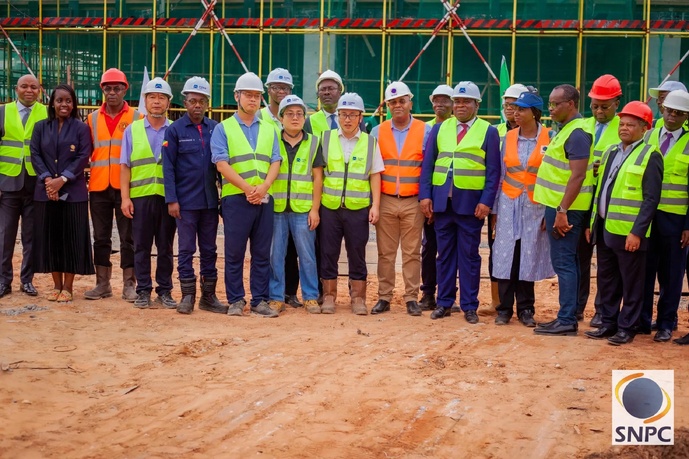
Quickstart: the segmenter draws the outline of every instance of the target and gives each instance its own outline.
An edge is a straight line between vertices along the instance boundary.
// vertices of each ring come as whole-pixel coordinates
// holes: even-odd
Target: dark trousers
[[[598,270],[597,279],[598,287],[601,294],[601,303],[602,323],[604,327],[615,328],[629,333],[639,319],[643,303],[645,269],[646,265],[646,251],[630,252],[623,249],[612,249],[605,242],[603,232],[604,220],[599,219],[596,239],[597,249]]]
[[[291,233],[289,234],[285,263],[285,295],[296,295],[300,279],[299,274],[298,257],[296,249]]]
[[[647,256],[645,278],[643,306],[639,323],[642,328],[650,329],[653,313],[653,308],[656,274],[660,288],[660,293],[657,305],[658,310],[657,323],[659,329],[672,330],[677,322],[677,312],[682,292],[687,250],[681,248],[681,233],[671,236],[661,235],[659,231],[652,229]]]
[[[452,209],[451,201],[447,203],[447,211],[435,214],[435,226],[438,249],[437,265],[438,293],[437,304],[449,309],[455,301],[457,293],[457,278],[459,274],[460,307],[463,311],[476,310],[479,304],[478,295],[480,280],[481,257],[479,253],[479,247],[484,220],[478,219],[472,215],[458,215]]]
[[[590,293],[591,277],[591,264],[593,252],[593,245],[586,241],[585,233],[582,231],[579,242],[577,253],[579,260],[579,268],[580,274],[577,314],[583,314],[587,304]],[[600,305],[600,294],[598,290],[594,300],[595,311],[599,313]]]
[[[93,228],[93,237],[94,265],[111,267],[110,257],[112,248],[113,211],[115,216],[120,242],[120,264],[122,269],[134,267],[134,248],[132,232],[132,221],[123,215],[121,209],[121,195],[119,190],[109,186],[105,191],[91,192],[89,198],[89,207]]]
[[[21,283],[28,283],[33,281],[34,272],[32,266],[32,246],[34,227],[34,213],[33,196],[36,182],[35,178],[31,179],[26,176],[22,190],[12,192],[2,192],[0,198],[0,283],[11,285],[13,277],[13,268],[12,261],[20,219],[21,221],[22,261],[20,275]]]
[[[510,279],[497,279],[500,303],[496,309],[499,315],[510,317],[513,315],[513,309],[516,296],[517,310],[517,317],[523,312],[528,310],[534,312],[535,297],[534,282],[519,280],[520,263],[521,255],[521,240],[515,241],[513,260],[510,273]]]
[[[175,232],[175,219],[168,214],[167,205],[164,198],[158,195],[133,198],[134,212],[132,222],[132,231],[134,242],[134,269],[137,281],[136,293],[152,291],[151,266],[151,255],[153,243],[155,242],[157,254],[156,272],[155,276],[157,286],[155,290],[158,295],[172,291],[173,255],[173,243]]]
[[[344,238],[349,268],[349,279],[354,280],[367,280],[367,269],[365,257],[369,234],[368,208],[353,210],[342,208],[332,210],[322,206],[320,212],[321,219],[320,230],[321,278],[327,280],[337,279],[338,273],[338,261],[340,256],[342,240]]]
[[[204,209],[202,210],[180,210],[181,218],[175,220],[177,225],[179,254],[178,255],[178,273],[180,279],[191,279],[195,277],[193,265],[193,257],[197,248],[197,238],[200,255],[200,273],[203,278],[217,279],[217,270],[216,266],[217,256],[217,247],[216,243],[218,224],[218,209]]]
[[[429,223],[424,219],[421,258],[421,278],[422,282],[420,289],[424,295],[435,295],[437,283],[436,267],[437,249],[437,243],[434,223]]]
[[[243,278],[243,269],[247,243],[249,242],[251,259],[250,268],[250,276],[251,306],[256,306],[262,301],[269,301],[269,285],[271,272],[270,263],[270,253],[273,233],[274,217],[274,202],[271,196],[268,203],[257,205],[249,203],[244,194],[225,196],[221,201],[222,215],[224,223],[225,249],[225,282],[227,298],[230,304],[244,299],[245,293]]]

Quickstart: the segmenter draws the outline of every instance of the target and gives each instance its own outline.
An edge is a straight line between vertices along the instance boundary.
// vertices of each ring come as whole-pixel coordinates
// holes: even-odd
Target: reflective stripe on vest
[[[263,121],[259,121],[259,129],[255,151],[250,145],[235,115],[221,122],[224,128],[228,144],[229,164],[250,186],[257,186],[265,181],[270,164],[276,132],[273,126]],[[244,193],[241,189],[232,184],[223,177],[222,182],[222,197]]]
[[[582,118],[576,118],[567,123],[551,140],[538,172],[536,184],[534,190],[534,198],[535,202],[554,208],[560,205],[566,189],[571,173],[568,160],[565,155],[564,145],[571,134],[575,129],[580,128],[589,134],[590,125]],[[595,182],[592,169],[593,159],[592,149],[591,149],[585,178],[579,193],[568,209],[573,210],[589,210],[593,195],[593,186]]]
[[[623,236],[630,234],[643,202],[643,178],[649,159],[656,148],[641,141],[625,159],[618,172],[612,190],[605,220],[605,229],[612,234]],[[612,151],[619,149],[619,145],[613,145],[604,153],[599,172],[599,177],[604,177],[608,164],[608,160]],[[591,218],[591,226],[598,214],[598,205],[600,192],[603,188],[602,184],[596,190]],[[650,236],[650,225],[645,237]]]
[[[380,125],[378,136],[378,141],[385,168],[381,175],[381,190],[383,194],[405,196],[414,196],[419,194],[419,185],[423,155],[423,142],[426,126],[422,121],[412,119],[401,151],[398,155],[398,150],[392,130],[392,120],[387,120]]]
[[[100,109],[90,114],[87,118],[87,123],[90,127],[94,147],[91,157],[90,168],[89,191],[104,191],[110,186],[116,189],[120,189],[120,162],[122,139],[125,130],[132,122],[143,118],[142,114],[132,106],[127,111],[123,113],[112,135],[110,134],[104,114]]]
[[[0,174],[10,177],[17,177],[21,172],[23,163],[29,176],[36,176],[31,160],[30,147],[30,142],[35,123],[47,118],[47,107],[37,102],[30,106],[31,110],[25,126],[22,122],[16,102],[10,102],[0,107],[0,110],[4,110],[4,135],[1,140],[0,147]]]
[[[132,123],[131,131],[132,137],[132,151],[130,161],[131,178],[130,179],[130,198],[159,195],[164,197],[164,187],[162,161],[162,152],[156,162],[156,160],[147,136],[143,120],[138,120]]]
[[[344,155],[336,130],[329,130],[324,132],[322,142],[324,159],[326,166],[324,175],[323,190],[321,202],[326,207],[333,210],[342,207],[352,210],[356,210],[368,207],[371,200],[370,177],[376,142],[375,138],[371,137],[367,134],[362,132],[350,156],[348,164],[344,160]]]
[[[606,128],[596,144],[595,144],[593,150],[594,160],[600,160],[604,152],[611,146],[620,143],[618,131],[619,127],[619,116],[615,115],[613,119],[608,124]],[[593,140],[595,141],[596,120],[595,117],[591,117],[586,120],[590,125],[588,131],[589,132],[593,133]]]
[[[289,199],[291,211],[299,213],[305,213],[310,211],[313,203],[313,179],[312,175],[313,163],[319,143],[319,138],[307,133],[300,144],[292,163],[289,163],[289,158],[284,145],[284,141],[280,143],[282,160],[279,174],[272,185],[275,212],[282,212],[286,210],[287,200]]]
[[[674,214],[682,215],[686,215],[689,210],[689,194],[687,190],[689,186],[689,132],[684,130],[676,143],[667,152],[664,156],[664,160],[663,181],[661,191],[661,197],[658,210]],[[647,132],[644,138],[645,142],[659,149],[659,141],[660,129],[654,129]]]
[[[549,143],[549,129],[542,125],[535,146],[529,157],[526,169],[522,166],[519,156],[518,147],[519,129],[514,129],[507,132],[504,146],[505,154],[503,159],[505,166],[505,174],[502,185],[502,190],[505,195],[512,199],[518,198],[525,190],[530,200],[534,202],[533,195],[537,174],[547,147]]]
[[[482,190],[485,184],[485,162],[486,152],[481,149],[490,124],[484,120],[477,118],[459,144],[457,144],[457,128],[458,122],[457,118],[453,117],[442,123],[437,135],[438,155],[436,160],[432,177],[432,185],[441,187],[445,182],[451,165],[453,169],[453,185],[459,189]]]

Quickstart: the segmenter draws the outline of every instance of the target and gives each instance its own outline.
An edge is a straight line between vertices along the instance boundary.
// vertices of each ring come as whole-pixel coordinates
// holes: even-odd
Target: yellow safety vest
[[[322,137],[323,133],[327,131],[331,130],[328,120],[324,111],[320,109],[319,111],[309,116],[309,118],[312,134],[318,137]]]
[[[1,140],[0,147],[0,174],[10,177],[17,177],[21,172],[24,163],[29,176],[36,176],[31,160],[30,143],[32,134],[36,122],[47,118],[47,107],[37,102],[31,107],[31,111],[25,126],[22,123],[18,108],[16,102],[12,102],[0,107],[4,112],[4,135]]]
[[[293,161],[291,165],[283,141],[280,145],[282,160],[279,174],[272,185],[275,212],[282,212],[286,210],[287,200],[289,199],[291,211],[299,213],[305,213],[311,210],[313,202],[313,179],[312,175],[313,163],[319,143],[318,138],[305,132],[305,136],[300,144]]]
[[[355,147],[350,156],[348,164],[344,160],[344,156],[338,135],[337,130],[328,130],[323,133],[322,141],[324,158],[326,165],[321,202],[323,206],[334,210],[342,207],[352,210],[356,210],[368,207],[371,201],[370,177],[376,144],[376,139],[362,132]]]
[[[481,190],[485,187],[486,153],[482,148],[487,131],[490,125],[487,121],[477,118],[466,133],[461,142],[457,145],[457,129],[458,121],[455,116],[442,123],[437,136],[438,155],[436,159],[432,179],[432,186],[442,186],[445,182],[451,165],[453,169],[453,185],[459,189],[476,190]]]
[[[674,214],[682,215],[686,215],[689,210],[689,194],[687,191],[689,184],[689,133],[685,132],[664,156],[664,166],[663,179],[661,191],[661,197],[658,210]],[[653,146],[658,150],[660,143],[659,139],[660,131],[660,127],[647,132],[644,139],[648,144]]]
[[[593,150],[594,160],[599,160],[607,149],[611,146],[620,143],[618,131],[620,118],[617,115],[609,122],[607,127],[599,139],[594,145]],[[594,142],[595,142],[595,138],[596,122],[595,117],[591,117],[586,119],[590,125],[587,131],[592,133]]]
[[[279,136],[282,129],[282,126],[277,123],[273,118],[273,116],[270,111],[269,107],[264,107],[259,111],[257,115],[259,119],[273,126],[278,134]]]
[[[134,121],[131,125],[132,145],[132,151],[130,161],[131,176],[130,181],[130,197],[135,198],[158,195],[164,197],[164,186],[162,160],[162,154],[159,155],[157,162],[147,136],[143,119]]]

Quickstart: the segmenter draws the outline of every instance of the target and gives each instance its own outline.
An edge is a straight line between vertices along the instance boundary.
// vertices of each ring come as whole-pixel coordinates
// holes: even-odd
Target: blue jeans
[[[270,256],[271,269],[270,288],[269,300],[284,301],[285,285],[285,261],[289,234],[291,234],[295,244],[299,262],[299,276],[301,283],[303,300],[316,300],[318,296],[318,277],[316,263],[315,248],[316,232],[308,228],[308,213],[280,212],[274,214],[273,235],[272,246]]]
[[[546,206],[545,215],[546,228],[549,235],[551,262],[554,270],[558,277],[560,307],[557,318],[562,324],[570,325],[577,323],[576,314],[578,303],[578,295],[580,275],[577,249],[578,251],[579,238],[585,227],[585,222],[588,212],[571,210],[567,212],[568,223],[573,227],[561,239],[555,239],[552,235],[556,214],[556,209]]]

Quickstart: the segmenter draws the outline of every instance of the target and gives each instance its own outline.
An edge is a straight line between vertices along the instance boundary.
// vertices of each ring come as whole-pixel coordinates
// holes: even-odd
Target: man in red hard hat
[[[87,119],[92,135],[94,146],[90,164],[89,199],[94,241],[94,261],[97,277],[97,283],[94,289],[85,292],[85,298],[93,300],[112,296],[112,288],[110,284],[112,265],[111,260],[113,211],[116,219],[120,242],[120,264],[123,271],[123,287],[122,298],[129,302],[135,302],[137,295],[135,290],[136,282],[134,272],[134,255],[131,220],[123,215],[121,209],[120,176],[120,163],[121,143],[124,131],[133,121],[144,117],[138,111],[128,105],[124,98],[129,86],[125,73],[115,68],[110,68],[103,73],[100,84],[105,100],[100,109],[90,114]]]
[[[597,247],[598,267],[598,287],[601,294],[602,326],[584,333],[591,339],[608,339],[609,344],[618,345],[630,343],[634,337],[634,328],[640,316],[643,302],[646,255],[649,244],[650,227],[660,201],[663,176],[663,158],[657,148],[643,141],[645,132],[652,124],[652,110],[641,101],[634,101],[627,104],[619,114],[619,135],[621,142],[608,148],[603,155],[598,176],[596,191],[592,204],[591,229],[584,231]]]

